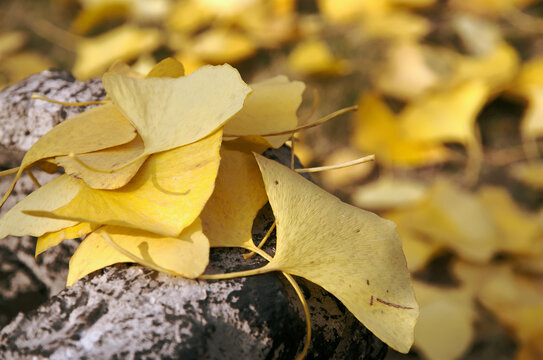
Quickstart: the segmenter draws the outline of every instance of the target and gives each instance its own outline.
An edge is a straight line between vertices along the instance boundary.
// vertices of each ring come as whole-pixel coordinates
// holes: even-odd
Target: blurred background
[[[180,59],[189,73],[203,64],[232,63],[248,83],[283,73],[308,85],[299,114],[301,123],[312,121],[341,108],[357,104],[359,110],[297,135],[294,150],[307,167],[342,163],[369,154],[376,154],[376,162],[314,174],[321,185],[345,201],[397,222],[421,311],[414,348],[407,356],[390,351],[387,359],[543,359],[543,164],[539,139],[543,134],[543,3],[537,0],[93,0],[2,0],[0,10],[0,90],[30,75],[52,67],[70,71],[79,81],[99,77],[116,61],[124,61],[143,74],[167,55]]]

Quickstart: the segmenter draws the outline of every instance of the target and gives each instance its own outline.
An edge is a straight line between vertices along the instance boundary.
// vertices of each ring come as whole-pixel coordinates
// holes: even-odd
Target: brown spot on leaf
[[[379,298],[376,298],[376,302],[377,301],[385,305],[390,306],[395,308],[404,309],[413,309],[412,307],[404,306],[397,304],[389,302],[386,301]]]

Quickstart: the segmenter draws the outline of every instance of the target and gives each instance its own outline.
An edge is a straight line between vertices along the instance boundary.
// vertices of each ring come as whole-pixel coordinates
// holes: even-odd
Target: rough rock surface
[[[292,359],[302,348],[305,335],[305,323],[301,305],[292,288],[280,274],[267,274],[253,277],[219,281],[190,280],[159,273],[136,265],[116,265],[89,275],[70,288],[63,289],[69,257],[77,245],[77,240],[64,242],[34,260],[34,239],[27,237],[0,240],[0,327],[18,311],[22,311],[0,333],[0,354],[7,359],[127,358],[196,359]],[[40,110],[33,109],[38,105],[28,100],[32,93],[39,92],[52,98],[73,102],[101,99],[104,95],[100,82],[77,83],[67,73],[47,71],[0,92],[0,143],[4,149],[2,167],[16,166],[25,150],[41,135],[61,120],[81,110],[42,102]],[[310,307],[313,333],[308,359],[382,359],[388,348],[377,339],[346,310],[339,301],[317,286],[300,279],[300,283]],[[256,257],[249,261],[243,260],[238,249],[213,249],[208,272],[229,272],[262,265],[262,261]],[[269,207],[262,210],[253,228],[256,241],[262,236],[273,220]],[[22,179],[11,202],[23,196],[34,188],[28,180]],[[2,179],[0,186],[3,194],[8,184]],[[273,252],[273,241],[266,250]],[[13,115],[5,115],[6,108]]]

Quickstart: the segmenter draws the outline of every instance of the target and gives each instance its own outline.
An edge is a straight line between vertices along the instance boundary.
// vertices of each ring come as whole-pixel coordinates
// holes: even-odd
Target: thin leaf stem
[[[344,168],[363,163],[376,160],[375,159],[375,155],[372,155],[374,154],[363,157],[347,162],[339,164],[327,166],[308,168],[298,169],[294,169],[295,172],[300,173],[307,173],[331,170]]]
[[[262,249],[263,246],[266,242],[275,228],[276,226],[276,222],[274,219],[274,221],[267,233],[266,233],[264,237],[260,242],[257,247],[257,249]],[[247,254],[244,254],[243,256],[246,260],[251,258],[252,257],[253,257],[256,252],[255,250],[252,250],[252,252]]]
[[[57,104],[65,106],[80,106],[97,105],[106,104],[108,101],[103,100],[101,101],[75,102],[73,103],[68,102],[64,102],[52,99],[44,96],[40,94],[32,94],[31,99],[37,100],[41,100],[56,104]]]

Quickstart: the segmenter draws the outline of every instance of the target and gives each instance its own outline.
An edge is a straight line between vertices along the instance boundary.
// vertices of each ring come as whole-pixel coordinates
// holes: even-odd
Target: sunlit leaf
[[[198,217],[213,190],[220,160],[219,153],[222,131],[218,131],[195,143],[177,148],[150,156],[130,182],[117,191],[93,189],[83,185],[73,200],[69,203],[53,211],[45,211],[34,212],[35,215],[54,217],[101,224],[115,225],[134,228],[152,232],[166,236],[176,237]]]
[[[192,45],[187,50],[204,61],[211,64],[233,63],[244,59],[253,54],[256,50],[256,45],[250,37],[244,33],[229,29],[214,28],[200,34],[192,40]]]
[[[449,91],[433,93],[410,104],[406,108],[400,115],[402,129],[407,137],[413,140],[433,142],[437,141],[446,142],[459,142],[465,144],[475,140],[475,121],[478,113],[486,101],[488,94],[488,88],[481,81],[474,81],[465,83]]]
[[[252,135],[270,133],[294,129],[298,124],[298,118],[296,113],[302,101],[302,94],[305,88],[304,82],[296,81],[289,81],[287,77],[283,76],[278,76],[249,85],[254,90],[248,97],[242,109],[229,120],[225,125],[224,130],[225,134]],[[291,135],[287,134],[278,136],[270,136],[264,138],[275,148],[280,147]]]
[[[289,55],[288,62],[293,71],[306,75],[332,75],[345,74],[350,71],[350,66],[347,61],[333,55],[327,44],[320,40],[314,39],[312,40],[307,40],[298,44]]]
[[[229,65],[220,66],[205,66],[186,76],[177,78],[159,78],[133,79],[119,74],[111,73],[105,74],[103,78],[104,87],[115,104],[134,126],[143,140],[145,148],[140,157],[174,148],[195,142],[214,131],[242,108],[245,97],[252,91],[243,81],[237,71]]]
[[[396,208],[408,206],[422,199],[426,191],[426,186],[422,183],[406,179],[397,179],[389,176],[379,178],[377,181],[361,186],[353,193],[352,198],[353,204],[362,208],[377,210]]]
[[[100,225],[96,224],[92,224],[85,222],[83,222],[57,231],[51,232],[46,233],[38,237],[36,245],[35,255],[36,257],[40,254],[52,247],[56,246],[64,240],[69,239],[73,239],[81,237],[97,229]]]
[[[221,162],[214,191],[201,214],[203,230],[210,240],[211,247],[240,247],[251,249],[255,246],[252,240],[252,230],[253,222],[258,212],[267,203],[267,197],[261,175],[253,155],[223,148],[221,152]]]
[[[481,202],[471,193],[456,186],[446,179],[439,179],[428,190],[424,199],[415,206],[411,208],[407,215],[414,229],[429,237],[434,241],[455,251],[463,258],[473,261],[480,262],[489,260],[498,249],[497,230],[489,214]]]
[[[145,260],[145,265],[154,264],[161,268],[169,269],[171,273],[193,279],[203,273],[209,261],[209,243],[201,228],[200,222],[197,218],[194,223],[183,230],[179,237],[166,237],[134,229],[116,226],[105,226],[87,236],[79,246],[70,260],[70,264],[67,285],[71,286],[80,279],[90,273],[115,263],[134,262],[131,258],[124,255],[108,244],[101,234],[107,233],[116,244],[131,253]]]
[[[83,180],[89,187],[97,189],[114,189],[119,188],[127,184],[137,172],[147,157],[140,157],[144,150],[142,138],[138,136],[129,143],[85,154],[78,155],[78,159],[85,164],[85,166],[71,157],[67,156],[55,157],[54,162],[65,169],[65,172],[70,175]],[[130,163],[129,165],[119,170],[107,173],[94,171],[91,169],[100,169],[104,171],[117,168],[125,163]],[[129,162],[136,158],[139,159],[131,163]]]
[[[323,287],[334,295],[369,329],[381,339],[398,351],[407,352],[413,341],[413,329],[419,312],[410,283],[404,256],[401,247],[401,241],[394,224],[373,214],[346,204],[289,169],[273,161],[257,155],[269,199],[277,220],[277,248],[274,258],[262,269],[282,271],[305,278]]]
[[[475,336],[474,322],[475,318],[475,311],[473,301],[470,293],[464,289],[445,289],[425,284],[421,282],[414,282],[414,287],[420,306],[420,315],[415,328],[415,347],[423,353],[428,360],[452,360],[460,358],[468,349]]]
[[[411,141],[404,136],[398,120],[396,116],[381,99],[375,94],[367,93],[362,96],[359,102],[359,109],[356,114],[355,128],[353,134],[353,142],[360,149],[369,153],[375,153],[378,160],[388,165],[403,165],[414,166],[433,163],[443,161],[448,157],[446,149],[439,144],[428,144]]]
[[[30,209],[36,209],[44,211],[52,211],[70,202],[77,194],[81,185],[80,181],[66,175],[62,175],[46,184],[33,192],[18,203],[7,212],[0,220],[0,240],[8,235],[21,236],[27,235],[36,236],[40,236],[48,232],[52,232],[76,225],[76,221],[45,218],[36,217],[25,214],[24,211]]]
[[[114,61],[128,61],[135,58],[143,52],[150,52],[160,46],[161,42],[161,33],[156,29],[141,29],[131,25],[124,25],[96,37],[83,40],[79,45],[77,53],[77,57],[72,72],[77,78],[84,80],[101,75]]]

